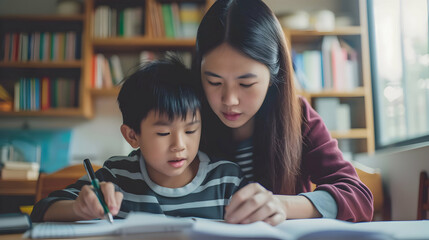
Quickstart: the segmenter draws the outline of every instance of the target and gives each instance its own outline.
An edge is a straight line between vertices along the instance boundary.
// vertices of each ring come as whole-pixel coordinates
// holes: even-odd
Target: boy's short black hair
[[[150,62],[141,67],[135,72],[124,80],[117,99],[123,119],[123,123],[131,128],[139,135],[141,121],[145,119],[150,111],[154,110],[161,115],[167,115],[170,121],[180,116],[184,120],[190,110],[195,116],[201,107],[199,96],[196,89],[193,84],[195,83],[195,75],[188,69],[183,64],[177,57],[170,56],[168,57]]]

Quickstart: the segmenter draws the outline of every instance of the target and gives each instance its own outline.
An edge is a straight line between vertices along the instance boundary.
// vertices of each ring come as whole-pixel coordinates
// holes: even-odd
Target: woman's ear
[[[128,126],[124,124],[122,124],[120,128],[122,134],[125,139],[133,148],[137,148],[140,147],[139,141],[138,140],[137,135],[133,129]]]

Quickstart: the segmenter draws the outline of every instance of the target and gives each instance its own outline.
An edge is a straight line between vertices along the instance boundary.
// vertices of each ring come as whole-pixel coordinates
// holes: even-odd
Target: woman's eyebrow
[[[204,71],[204,74],[210,76],[219,78],[223,78],[221,76],[209,71]]]
[[[238,77],[238,79],[253,78],[257,77],[257,75],[252,73],[249,73],[242,75]]]
[[[257,77],[257,75],[252,73],[248,73],[237,77],[237,79],[240,79],[253,78]],[[221,76],[209,71],[205,71],[204,73],[205,75],[214,77],[218,78],[222,78]]]

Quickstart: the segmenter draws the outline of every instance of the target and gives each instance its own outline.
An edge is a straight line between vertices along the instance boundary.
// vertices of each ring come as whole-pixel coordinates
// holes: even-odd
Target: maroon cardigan
[[[338,147],[337,140],[332,138],[327,128],[318,114],[303,97],[301,98],[302,106],[302,113],[304,120],[302,126],[303,143],[301,169],[301,176],[297,183],[297,193],[311,191],[310,186],[311,182],[317,185],[316,190],[323,190],[329,192],[334,198],[337,204],[338,210],[337,219],[356,222],[365,221],[371,221],[373,214],[373,197],[371,192],[360,180],[354,168],[350,162],[344,160],[341,152]]]

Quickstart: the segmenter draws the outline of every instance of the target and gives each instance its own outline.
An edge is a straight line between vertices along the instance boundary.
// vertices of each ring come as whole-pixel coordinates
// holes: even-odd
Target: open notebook
[[[31,230],[26,233],[26,237],[35,238],[71,238],[92,236],[115,235],[122,235],[142,233],[165,232],[183,231],[192,227],[194,221],[191,219],[177,218],[169,217],[162,215],[137,212],[129,214],[126,219],[115,220],[112,224],[105,220],[80,221],[71,223],[61,222],[49,222],[37,224]]]
[[[353,223],[331,219],[317,219],[287,220],[275,227],[262,222],[258,222],[250,224],[229,224],[210,220],[168,217],[163,215],[159,215],[139,212],[140,213],[130,213],[126,219],[122,220],[116,220],[112,225],[105,220],[89,221],[83,221],[72,223],[44,223],[38,224],[30,231],[26,233],[26,237],[37,238],[71,238],[91,236],[136,234],[159,232],[167,232],[180,231],[187,235],[192,239],[249,239],[302,240],[310,239],[329,240],[337,240],[342,239],[353,240],[357,239],[364,240],[418,239],[428,239],[429,233],[429,221],[404,221]]]

